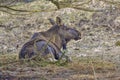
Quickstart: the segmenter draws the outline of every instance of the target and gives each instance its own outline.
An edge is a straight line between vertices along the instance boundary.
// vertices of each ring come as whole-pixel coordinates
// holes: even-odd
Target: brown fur
[[[65,26],[61,24],[61,20],[58,16],[56,19],[57,23],[56,21],[57,24],[54,24],[56,23],[52,21],[52,23],[50,23],[54,26],[52,27],[46,31],[42,32],[40,32],[36,33],[34,37],[26,43],[24,44],[19,54],[19,58],[22,59],[20,58],[25,58],[26,55],[28,55],[29,57],[33,57],[31,56],[36,55],[34,54],[39,52],[40,51],[36,52],[36,48],[35,46],[38,41],[45,41],[49,45],[55,50],[55,54],[53,55],[59,55],[60,52],[61,54],[61,49],[63,46],[64,44],[66,47],[67,42],[72,39],[76,39],[76,36],[79,40],[80,35],[78,31],[76,29],[75,31],[75,35],[74,32],[72,33],[69,32],[69,29],[74,30],[70,28],[68,28]],[[65,40],[68,39],[68,41]]]

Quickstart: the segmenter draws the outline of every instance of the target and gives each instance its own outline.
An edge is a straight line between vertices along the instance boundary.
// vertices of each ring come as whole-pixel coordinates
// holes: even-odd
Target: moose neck
[[[58,32],[59,32],[59,27],[55,26],[53,26],[53,27],[49,29],[45,32],[46,34],[46,35],[50,41],[50,42],[54,43],[60,50],[62,47],[62,39]]]

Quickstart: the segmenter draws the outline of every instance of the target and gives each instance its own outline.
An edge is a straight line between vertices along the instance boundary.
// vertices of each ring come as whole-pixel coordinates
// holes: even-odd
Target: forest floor
[[[50,11],[42,12],[35,12],[31,14],[21,15],[17,12],[15,13],[20,15],[17,15],[12,15],[7,13],[1,12],[0,13],[0,80],[120,80],[120,10],[117,8],[112,9],[114,8],[108,9],[106,6],[104,11],[100,12],[90,12],[79,10],[78,10],[71,8],[65,8],[55,11],[52,10],[56,10],[56,6],[46,0],[39,0],[29,3],[19,3],[12,7],[13,8],[18,9],[35,10],[35,11],[44,9],[46,10],[50,9]],[[58,62],[50,62],[42,61],[44,62],[29,61],[25,61],[21,63],[22,62],[18,60],[18,54],[23,44],[29,40],[32,35],[36,32],[44,31],[49,29],[51,25],[48,19],[51,18],[55,19],[58,15],[62,20],[64,24],[73,28],[73,27],[80,31],[82,35],[82,36],[81,40],[77,41],[71,40],[67,45],[68,51],[66,54],[72,58],[72,62],[68,63],[64,63],[64,61]],[[93,8],[99,6],[100,6],[99,2],[97,5],[93,5]],[[87,6],[92,7],[91,3]],[[105,5],[108,6],[107,2]],[[16,12],[12,12],[13,14]]]
[[[0,80],[120,80],[120,75],[119,70],[120,65],[117,64],[109,61],[106,61],[102,60],[98,57],[94,58],[88,57],[74,58],[72,62],[68,63],[62,61],[60,62],[49,62],[45,61],[41,62],[31,61],[22,61],[22,62],[17,59],[17,55],[15,54],[9,55],[11,54],[5,54],[0,57],[0,66],[1,64],[0,71]]]

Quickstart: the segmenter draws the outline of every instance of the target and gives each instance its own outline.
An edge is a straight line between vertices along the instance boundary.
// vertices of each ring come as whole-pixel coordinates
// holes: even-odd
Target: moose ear
[[[60,17],[56,17],[56,24],[60,26],[61,24],[62,26],[62,21]]]
[[[50,18],[48,19],[51,24],[54,25],[56,24],[54,20]]]

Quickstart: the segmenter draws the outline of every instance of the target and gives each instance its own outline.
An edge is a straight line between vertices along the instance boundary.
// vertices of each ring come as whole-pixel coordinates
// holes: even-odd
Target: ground
[[[39,12],[27,15],[12,15],[2,12],[0,12],[0,80],[120,80],[120,9],[116,8],[108,9],[108,4],[106,5],[101,1],[100,0],[101,4],[97,3],[97,5],[93,5],[93,6],[90,4],[87,6],[92,7],[99,8],[103,3],[105,6],[103,7],[107,10],[100,12],[91,12],[73,9],[74,8],[66,8],[55,11]],[[50,22],[47,20],[50,18],[56,19],[56,15],[62,18],[64,24],[70,27],[74,27],[82,33],[82,37],[81,40],[77,41],[71,40],[67,45],[67,50],[66,55],[67,55],[72,58],[72,62],[68,63],[50,62],[42,61],[44,62],[29,61],[21,62],[18,58],[18,54],[23,44],[29,40],[30,38],[34,33],[35,32],[44,31],[50,28],[51,26]],[[56,9],[55,5],[47,1],[42,0],[40,0],[29,3],[19,3],[15,6],[13,6],[13,8],[20,9],[36,10],[43,9],[44,7],[45,10],[49,8],[51,10]]]
[[[60,62],[51,62],[43,61],[39,62],[33,61],[19,61],[16,54],[9,55],[9,54],[7,55],[2,55],[4,56],[0,57],[1,61],[0,60],[0,65],[3,65],[0,68],[0,80],[120,80],[119,66],[119,65],[109,61],[105,61],[100,59],[101,58],[94,58],[88,57],[74,58],[72,62],[68,63],[62,61]]]

